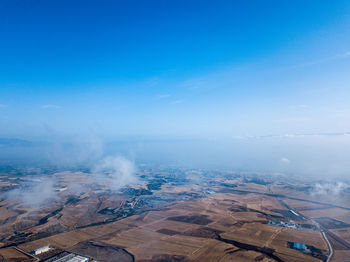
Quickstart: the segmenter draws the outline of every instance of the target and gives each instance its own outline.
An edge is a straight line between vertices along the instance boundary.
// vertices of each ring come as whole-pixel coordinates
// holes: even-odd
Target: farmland
[[[235,173],[228,171],[215,171],[176,169],[145,169],[139,171],[137,183],[114,192],[108,189],[105,182],[91,181],[91,174],[82,172],[54,172],[48,176],[55,180],[54,189],[58,197],[42,206],[28,206],[18,199],[10,199],[7,182],[10,177],[13,181],[34,179],[30,177],[2,176],[6,192],[1,196],[0,219],[0,260],[5,261],[32,261],[24,254],[44,246],[52,246],[56,248],[85,255],[100,261],[115,261],[116,256],[120,261],[293,261],[325,261],[330,251],[322,232],[328,237],[334,252],[331,261],[343,261],[350,257],[350,250],[347,245],[350,241],[350,210],[347,205],[335,207],[335,202],[316,197],[304,188],[299,188],[297,182],[287,184],[280,181],[284,178],[251,174]],[[292,243],[302,243],[307,249],[301,250],[293,248]],[[308,183],[312,186],[312,181],[302,181],[298,183]],[[341,197],[349,199],[349,194],[345,193]]]

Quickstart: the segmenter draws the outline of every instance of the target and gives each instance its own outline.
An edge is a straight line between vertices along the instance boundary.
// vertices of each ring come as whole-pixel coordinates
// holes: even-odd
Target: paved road
[[[330,262],[333,255],[333,249],[330,242],[329,241],[324,231],[322,231],[322,234],[324,238],[327,243],[328,247],[330,251],[330,252],[326,261],[326,262]]]
[[[260,195],[264,195],[279,198],[281,198],[295,200],[299,201],[312,203],[325,206],[332,208],[339,208],[341,209],[350,211],[350,208],[333,204],[316,201],[305,199],[298,198],[294,197],[290,197],[285,195],[280,194],[268,193],[260,192],[256,191],[244,190],[235,189],[231,189],[232,191],[240,193],[251,193]]]
[[[41,261],[40,260],[40,259],[31,254],[27,252],[22,249],[21,249],[16,246],[14,246],[15,249],[24,254],[35,259],[35,262]]]
[[[311,218],[305,216],[301,214],[296,210],[290,207],[286,202],[281,199],[278,199],[280,202],[292,212],[299,216],[300,216],[305,219],[311,221],[314,225],[318,226],[317,227],[321,232],[323,237],[327,244],[329,251],[329,253],[326,262],[330,262],[332,258],[333,254],[333,250],[332,246],[327,237],[325,231],[319,223]]]

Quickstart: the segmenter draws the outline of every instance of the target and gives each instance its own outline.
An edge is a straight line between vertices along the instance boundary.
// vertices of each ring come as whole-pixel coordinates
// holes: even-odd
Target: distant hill
[[[0,147],[5,147],[20,146],[29,147],[27,146],[31,146],[34,144],[30,141],[21,139],[13,138],[0,138]]]

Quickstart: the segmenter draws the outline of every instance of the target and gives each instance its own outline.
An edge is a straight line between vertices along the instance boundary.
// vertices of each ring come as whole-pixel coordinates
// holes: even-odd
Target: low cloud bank
[[[85,175],[83,183],[75,182],[68,183],[68,188],[61,188],[59,184],[60,182],[55,175],[36,174],[38,175],[31,177],[30,176],[28,181],[21,183],[19,187],[9,191],[5,195],[6,199],[12,201],[16,200],[27,207],[41,207],[56,201],[60,201],[60,191],[64,191],[68,190],[67,194],[78,195],[89,190],[91,184],[103,184],[107,190],[117,191],[123,187],[137,183],[137,178],[136,174],[137,170],[136,166],[134,162],[122,156],[108,156],[98,161],[94,166],[91,173],[79,173]],[[77,173],[70,173],[69,175],[73,175]]]
[[[335,182],[327,182],[319,183],[315,184],[315,185],[311,191],[311,195],[316,196],[335,196],[335,197],[339,196],[343,193],[349,190],[350,188],[349,184],[342,182],[337,181]]]
[[[110,185],[110,189],[117,190],[127,185],[136,183],[137,181],[136,173],[137,169],[134,163],[130,160],[124,157],[120,156],[108,156],[103,159],[97,163],[95,167],[93,168],[92,172],[97,180],[101,180],[110,179],[111,183]]]
[[[350,135],[311,135],[297,136],[290,139],[278,137],[266,137],[262,139],[243,139],[239,140],[227,139],[127,139],[116,141],[109,141],[105,142],[100,138],[92,133],[66,137],[58,135],[53,131],[47,136],[42,138],[42,142],[15,140],[0,140],[0,164],[14,165],[22,158],[26,160],[27,166],[34,166],[39,167],[52,166],[61,170],[69,170],[73,171],[87,169],[102,173],[102,169],[112,169],[113,162],[109,156],[117,155],[136,156],[137,162],[153,165],[216,169],[221,168],[247,172],[282,173],[293,176],[312,177],[318,179],[333,179],[337,181],[350,180],[349,174],[350,166],[349,158],[350,152]],[[115,161],[120,162],[117,158]]]
[[[29,207],[39,207],[49,203],[53,202],[59,199],[58,195],[55,188],[55,183],[57,182],[54,178],[50,177],[40,177],[39,179],[37,178],[29,182],[25,182],[21,184],[19,188],[14,189],[6,193],[6,198],[10,200],[16,199],[20,201],[24,206]]]

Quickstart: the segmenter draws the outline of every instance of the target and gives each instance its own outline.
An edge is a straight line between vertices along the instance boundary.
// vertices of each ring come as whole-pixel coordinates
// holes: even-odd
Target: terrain
[[[7,167],[1,170],[0,179],[0,261],[37,261],[30,255],[32,251],[44,246],[52,246],[58,250],[80,254],[99,261],[274,261],[350,261],[350,188],[343,188],[341,192],[326,191],[321,193],[317,188],[318,181],[293,178],[283,175],[258,174],[228,171],[153,167],[140,167],[136,175],[137,182],[112,191],[108,185],[113,181],[93,179],[93,174],[88,170],[61,171],[49,169],[39,173]],[[47,181],[32,187],[30,194],[22,187],[33,181]],[[47,193],[43,187],[49,186],[54,192]],[[38,203],[36,196],[45,198]]]

